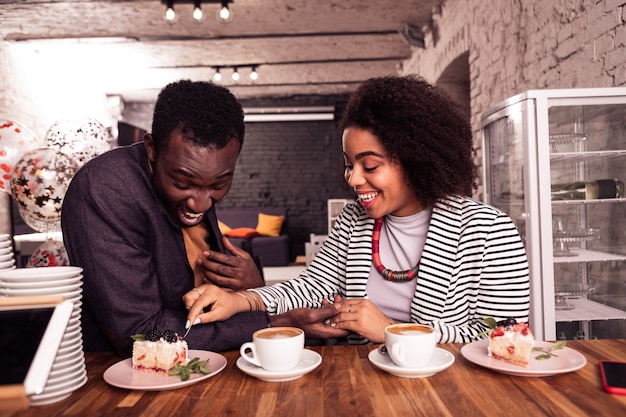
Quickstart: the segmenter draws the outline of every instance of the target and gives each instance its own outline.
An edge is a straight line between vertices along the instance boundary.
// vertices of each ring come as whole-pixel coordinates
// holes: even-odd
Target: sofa
[[[216,212],[220,229],[224,235],[237,246],[247,251],[263,266],[284,266],[289,265],[290,258],[289,249],[289,238],[286,232],[287,210],[282,208],[238,209],[224,209],[216,208]]]

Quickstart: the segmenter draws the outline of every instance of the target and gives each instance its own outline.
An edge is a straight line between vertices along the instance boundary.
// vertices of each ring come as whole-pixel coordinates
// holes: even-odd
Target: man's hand
[[[273,327],[282,326],[288,326],[297,327],[303,329],[308,337],[318,339],[324,339],[344,337],[351,333],[346,330],[338,329],[326,323],[330,323],[329,319],[337,315],[341,310],[341,304],[335,303],[336,304],[324,303],[323,307],[314,309],[308,308],[296,308],[280,315],[270,316],[270,322]]]
[[[204,271],[205,282],[214,284],[218,286],[238,290],[260,287],[263,283],[260,272],[250,254],[242,249],[234,245],[226,237],[222,237],[225,248],[233,255],[221,253],[216,251],[204,252],[205,259],[198,259],[198,265],[202,267]]]

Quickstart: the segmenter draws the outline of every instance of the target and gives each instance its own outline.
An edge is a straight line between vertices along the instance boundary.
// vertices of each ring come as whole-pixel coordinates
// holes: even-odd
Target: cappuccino
[[[261,367],[270,372],[280,372],[290,370],[296,368],[301,358],[304,347],[304,331],[298,328],[290,327],[273,327],[259,330],[254,333],[252,342],[247,342],[241,345],[240,350],[241,357],[246,361],[254,365]]]
[[[407,368],[417,368],[426,366],[431,360],[435,352],[438,335],[437,331],[429,326],[412,323],[391,324],[385,328],[385,343],[390,357],[395,365]]]
[[[264,330],[259,331],[255,336],[262,339],[282,339],[294,337],[299,335],[303,332],[301,330],[294,328],[285,327],[281,328],[271,328]]]
[[[405,335],[425,334],[429,334],[434,331],[431,327],[423,325],[416,324],[410,325],[406,325],[390,326],[388,329],[389,332],[394,334]]]

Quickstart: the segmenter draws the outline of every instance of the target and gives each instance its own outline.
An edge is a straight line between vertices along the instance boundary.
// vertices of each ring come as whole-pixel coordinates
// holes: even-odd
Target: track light
[[[256,66],[252,66],[252,68],[249,76],[251,80],[255,81],[256,80],[257,80],[259,75],[258,74],[256,70]]]
[[[217,66],[219,67],[214,67],[213,81],[218,82],[222,81],[223,77],[220,71],[226,67]],[[238,81],[241,79],[241,75],[239,71],[240,67],[234,66],[236,67],[232,67],[232,72],[231,77],[233,81]],[[257,71],[257,65],[253,65],[249,67],[251,67],[251,71],[249,75],[250,80],[254,81],[258,79],[259,75]]]
[[[201,23],[206,20],[206,13],[202,6],[202,0],[161,0],[162,4],[166,4],[164,19],[170,24],[176,23],[179,19],[178,15],[175,11],[174,6],[175,2],[179,4],[184,3],[188,4],[193,2],[192,20],[196,23]],[[217,20],[224,24],[230,23],[234,18],[234,13],[229,7],[229,3],[233,3],[234,0],[204,0],[204,3],[219,3],[220,5],[216,10]]]
[[[218,10],[217,14],[217,18],[220,23],[227,24],[233,21],[234,17],[234,13],[233,11],[229,9],[228,5],[229,1],[227,0],[222,0],[221,2],[221,6]]]
[[[222,76],[220,72],[220,68],[218,67],[217,67],[213,77],[216,82],[218,82],[222,80]]]

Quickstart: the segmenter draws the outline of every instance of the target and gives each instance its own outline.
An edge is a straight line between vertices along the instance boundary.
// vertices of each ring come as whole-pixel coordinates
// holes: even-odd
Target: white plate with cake
[[[104,380],[111,385],[121,388],[139,390],[158,391],[179,388],[193,384],[216,375],[224,369],[227,363],[226,358],[220,354],[209,351],[199,350],[188,350],[188,357],[191,359],[198,357],[201,361],[209,360],[207,367],[212,371],[208,374],[191,373],[190,377],[187,381],[182,381],[180,376],[172,376],[133,369],[131,358],[123,360],[113,365],[106,370],[103,376]]]
[[[489,340],[481,340],[464,345],[461,349],[462,356],[469,361],[492,370],[502,373],[516,376],[533,377],[542,377],[571,372],[578,370],[585,366],[586,362],[586,358],[580,353],[570,348],[566,347],[553,352],[553,355],[546,359],[538,359],[536,358],[545,355],[542,351],[532,351],[528,359],[528,364],[526,368],[522,366],[489,356],[488,348],[489,344]],[[555,342],[535,341],[534,346],[548,352],[553,348]]]

